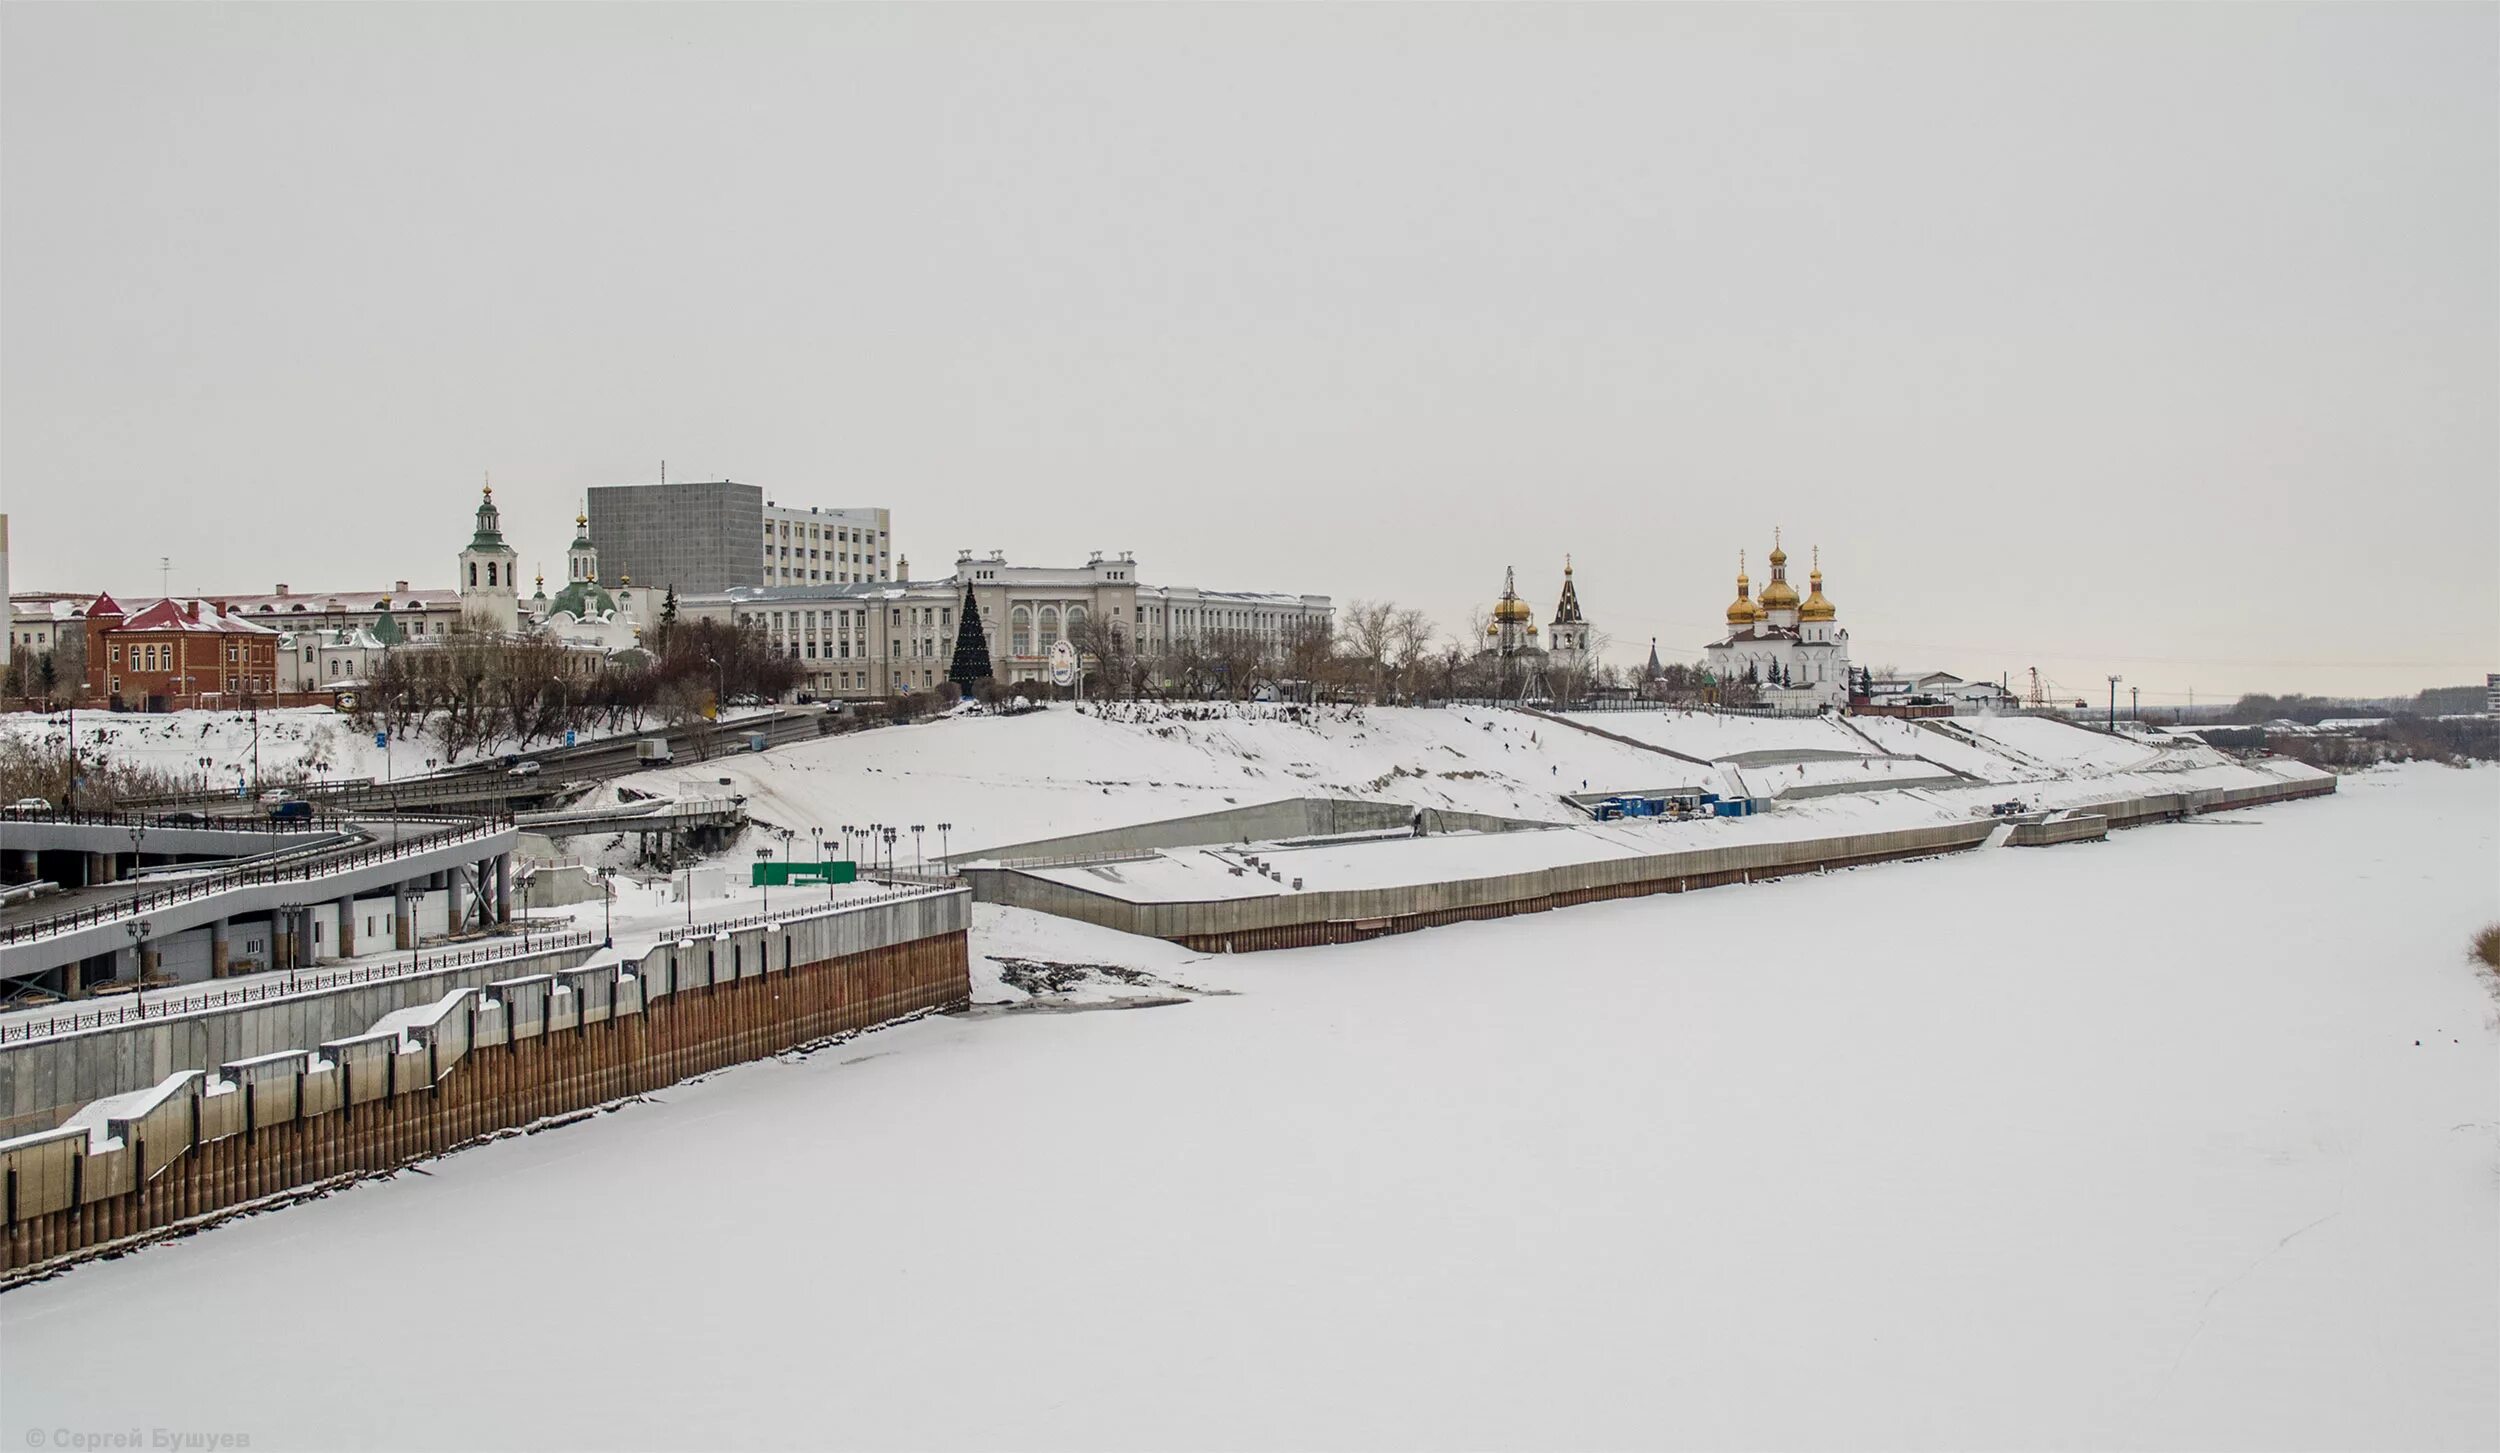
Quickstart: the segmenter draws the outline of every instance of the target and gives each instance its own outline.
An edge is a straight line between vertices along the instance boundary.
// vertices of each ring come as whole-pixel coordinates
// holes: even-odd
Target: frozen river
[[[1228,961],[988,912],[975,951],[1112,957],[1223,995],[1138,1012],[980,1015],[907,1025],[802,1060],[742,1068],[574,1127],[507,1141],[0,1296],[0,1440],[133,1430],[246,1434],[251,1446],[624,1447],[2488,1446],[2500,1438],[2500,1039],[2464,945],[2500,912],[2500,772],[2418,768],[2348,779],[2339,796],[2049,850],[2008,849]]]

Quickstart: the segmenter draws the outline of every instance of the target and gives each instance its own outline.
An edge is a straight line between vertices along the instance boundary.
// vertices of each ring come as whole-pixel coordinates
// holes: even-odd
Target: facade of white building
[[[1707,669],[1721,682],[1752,681],[1764,702],[1782,709],[1806,711],[1847,705],[1850,674],[1848,631],[1837,623],[1836,608],[1824,595],[1818,553],[1810,577],[1810,594],[1801,600],[1786,576],[1787,556],[1776,534],[1770,558],[1771,574],[1758,602],[1751,598],[1750,583],[1740,556],[1736,598],[1726,612],[1728,636],[1705,649]]]
[[[763,506],[763,581],[767,586],[827,583],[843,584],[889,581],[896,578],[892,554],[890,509],[874,507],[808,508],[783,507],[768,499]]]
[[[680,596],[680,617],[752,622],[804,669],[803,691],[816,698],[879,697],[932,689],[948,677],[967,584],[980,611],[995,680],[1008,684],[1046,680],[1052,647],[1095,622],[1121,634],[1148,663],[1184,640],[1235,631],[1281,646],[1297,628],[1331,625],[1334,605],[1324,596],[1143,584],[1133,555],[1094,555],[1080,567],[1014,565],[998,551],[984,558],[963,551],[949,577],[909,580],[907,560],[897,559],[897,581],[736,589],[716,595]]]

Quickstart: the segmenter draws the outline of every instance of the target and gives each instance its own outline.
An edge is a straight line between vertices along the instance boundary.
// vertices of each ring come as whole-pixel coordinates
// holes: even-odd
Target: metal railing
[[[270,865],[222,871],[125,897],[116,895],[108,902],[41,919],[0,927],[0,943],[13,943],[112,922],[176,904],[244,887],[311,880],[495,835],[511,828],[507,817],[470,820],[440,832],[383,843],[336,856],[321,856],[300,865]]]
[[[291,834],[338,830],[344,822],[343,815],[335,814],[275,820],[264,815],[226,817],[197,812],[186,814],[165,812],[55,810],[13,810],[0,821],[117,829],[146,828]],[[171,820],[180,815],[187,820]]]
[[[514,961],[596,944],[600,936],[584,929],[535,937],[527,943],[420,954],[403,963],[365,965],[320,972],[296,972],[226,989],[184,993],[163,992],[151,1000],[143,992],[131,1003],[86,1012],[77,1010],[15,1025],[0,1023],[0,1043],[18,1042],[280,998],[298,994],[497,962]]]
[[[908,886],[870,895],[840,899],[827,903],[820,900],[798,911],[772,915],[760,914],[667,927],[658,931],[659,941],[664,944],[758,927],[767,927],[915,899],[938,897],[947,893],[968,891],[953,885],[941,886]]]

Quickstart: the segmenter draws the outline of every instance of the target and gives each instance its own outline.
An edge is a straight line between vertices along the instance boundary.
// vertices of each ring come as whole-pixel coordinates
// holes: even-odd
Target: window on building
[[[1018,605],[1011,611],[1011,654],[1018,656],[1028,656],[1032,654],[1032,614],[1026,606]]]

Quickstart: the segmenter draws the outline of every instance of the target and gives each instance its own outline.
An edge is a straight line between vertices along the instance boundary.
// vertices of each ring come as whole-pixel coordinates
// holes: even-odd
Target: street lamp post
[[[915,873],[921,871],[923,864],[922,843],[923,825],[916,824],[911,827],[915,842]]]
[[[603,866],[597,874],[602,886],[603,930],[603,949],[613,949],[612,922],[612,889],[613,869]]]
[[[132,859],[133,918],[129,928],[134,952],[133,967],[135,988],[134,1001],[144,1014],[145,962],[145,943],[150,927],[140,916],[143,895],[139,869],[143,828],[135,822],[127,830],[133,849]]]
[[[941,834],[941,847],[942,861],[947,871],[951,871],[951,822],[942,822],[936,825]]]
[[[888,826],[883,829],[883,836],[886,852],[885,862],[886,870],[889,875],[894,871],[894,846],[899,834],[899,828]]]
[[[759,885],[762,889],[764,917],[769,918],[769,871],[758,873]],[[757,847],[754,852],[759,864],[767,867],[774,851],[768,847]]]
[[[2107,677],[2110,689],[2108,725],[2110,732],[2114,735],[2115,723],[2115,688],[2123,680],[2121,676],[2113,674]]]

